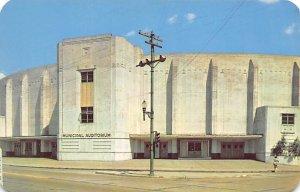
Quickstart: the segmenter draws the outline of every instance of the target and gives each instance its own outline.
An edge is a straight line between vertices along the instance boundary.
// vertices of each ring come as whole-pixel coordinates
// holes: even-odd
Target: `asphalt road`
[[[190,191],[188,192],[199,191],[253,191],[257,192],[270,191],[292,191],[300,181],[300,176],[299,172],[290,172],[264,173],[250,176],[217,178],[211,177],[199,179],[176,179],[139,177],[107,175],[97,174],[93,171],[70,170],[33,168],[27,168],[8,166],[3,166],[4,176],[4,187],[6,191],[11,192],[57,192],[70,192],[119,191],[125,192],[130,191],[159,191],[163,192],[178,191]]]

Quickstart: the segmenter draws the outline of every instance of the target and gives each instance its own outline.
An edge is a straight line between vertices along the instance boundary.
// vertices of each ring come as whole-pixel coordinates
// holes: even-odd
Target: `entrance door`
[[[150,157],[150,142],[144,142],[144,158],[149,159]]]
[[[21,154],[21,143],[20,142],[16,142],[15,144],[14,142],[14,155],[16,156],[20,156]]]
[[[166,142],[160,142],[159,145],[160,148],[159,153],[159,157],[163,159],[167,159],[168,157],[168,143]]]
[[[207,140],[180,140],[180,157],[183,158],[208,158],[209,156],[209,141]]]
[[[200,158],[201,156],[201,142],[199,141],[188,141],[188,156],[192,158]]]
[[[32,142],[26,142],[25,145],[25,156],[30,156],[28,157],[32,156],[33,152],[32,154]]]
[[[244,157],[244,142],[222,142],[221,145],[221,158],[226,159],[243,159]]]

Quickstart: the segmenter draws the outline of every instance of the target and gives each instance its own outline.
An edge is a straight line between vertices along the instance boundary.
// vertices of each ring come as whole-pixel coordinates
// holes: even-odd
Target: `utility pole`
[[[151,112],[147,112],[146,109],[147,105],[145,100],[143,103],[143,109],[144,121],[145,119],[145,114],[147,114],[150,119],[150,176],[154,176],[154,123],[154,111],[153,106],[154,100],[153,96],[154,92],[153,86],[154,88],[154,69],[157,65],[158,63],[155,65],[156,62],[163,62],[167,59],[161,55],[159,59],[155,60],[154,51],[154,47],[162,48],[162,46],[155,44],[154,40],[161,42],[163,41],[157,36],[157,38],[153,32],[153,30],[150,34],[139,31],[139,34],[146,37],[151,39],[149,41],[145,41],[145,43],[150,45],[151,47],[151,60],[150,62],[147,58],[145,62],[140,61],[139,65],[135,66],[138,67],[144,67],[145,65],[149,65],[151,69],[151,88],[150,95],[151,99],[150,106],[151,104],[150,111]]]

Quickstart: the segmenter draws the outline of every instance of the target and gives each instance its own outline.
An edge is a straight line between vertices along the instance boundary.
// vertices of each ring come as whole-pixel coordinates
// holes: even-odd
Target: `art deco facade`
[[[107,35],[69,39],[58,44],[58,63],[13,74],[0,80],[0,144],[6,156],[41,156],[54,157],[60,160],[122,160],[136,158],[149,158],[149,119],[143,120],[141,104],[143,100],[150,102],[150,68],[136,68],[139,61],[150,57],[122,37]],[[161,133],[161,142],[155,146],[155,158],[171,158],[226,159],[245,158],[269,161],[271,149],[283,135],[290,142],[300,135],[299,80],[299,69],[300,57],[290,56],[245,54],[167,54],[165,62],[158,65],[155,70],[154,101],[154,129]]]

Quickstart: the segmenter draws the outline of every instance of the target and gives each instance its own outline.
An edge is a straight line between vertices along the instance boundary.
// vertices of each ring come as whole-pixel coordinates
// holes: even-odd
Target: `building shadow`
[[[291,105],[294,106],[299,106],[299,67],[297,63],[295,61],[294,63],[293,71],[292,82],[292,95],[291,102],[292,100]]]
[[[166,133],[167,135],[171,135],[172,133],[172,124],[173,118],[172,120],[173,104],[173,69],[173,60],[170,65],[167,81],[166,92]]]
[[[207,77],[206,84],[206,134],[212,134],[212,105],[213,87],[213,65],[212,60],[211,58],[209,65]]]
[[[249,134],[253,134],[253,116],[254,100],[253,102],[254,94],[254,65],[251,59],[249,62],[248,72],[247,87],[247,133]]]

